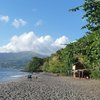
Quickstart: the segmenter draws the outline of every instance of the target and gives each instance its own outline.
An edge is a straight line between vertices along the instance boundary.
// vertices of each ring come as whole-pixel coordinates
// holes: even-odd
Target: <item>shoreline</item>
[[[0,84],[6,84],[4,83],[8,84],[7,83],[15,82],[19,82],[27,79],[28,78],[28,74],[24,75],[23,75],[19,77],[11,78],[12,79],[9,78],[8,80],[4,80],[0,81]],[[38,76],[39,73],[33,73],[32,75],[33,79],[34,77]]]
[[[0,84],[8,84],[12,82],[18,82],[26,78],[26,76],[22,76],[24,77],[18,77],[14,79],[15,78],[12,79],[0,81]]]
[[[32,79],[27,79],[27,77],[18,78],[18,79],[13,81],[7,82],[3,84],[0,84],[0,100],[33,100],[99,100],[100,96],[100,81],[96,80],[95,80],[77,79],[72,77],[60,76],[53,75],[46,73],[39,73],[32,76]],[[36,77],[37,75],[37,79]]]
[[[6,82],[9,81],[7,82],[12,81],[18,79],[22,77],[24,77],[28,75],[30,73],[26,72],[22,72],[20,69],[16,69],[10,68],[12,69],[6,68],[1,68],[0,71],[0,83]]]

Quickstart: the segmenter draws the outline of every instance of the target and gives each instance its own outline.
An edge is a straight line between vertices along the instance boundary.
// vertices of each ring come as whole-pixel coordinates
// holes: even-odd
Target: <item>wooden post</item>
[[[82,72],[82,79],[83,77],[83,70]]]
[[[75,78],[76,77],[75,72],[74,70],[73,72],[73,77]]]
[[[81,78],[80,75],[80,70],[79,73],[79,78]]]
[[[72,66],[73,74],[74,79],[76,77],[75,72],[76,74],[76,66],[74,65]]]

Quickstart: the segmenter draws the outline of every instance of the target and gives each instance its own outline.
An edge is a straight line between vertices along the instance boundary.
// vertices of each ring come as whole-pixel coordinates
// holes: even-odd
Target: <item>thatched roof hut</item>
[[[88,71],[85,67],[81,62],[76,62],[72,67],[73,78],[74,77],[84,78],[88,76],[89,76],[89,72]]]
[[[76,64],[75,62],[72,69],[78,70],[79,69],[85,69],[84,65],[80,62],[76,62]]]

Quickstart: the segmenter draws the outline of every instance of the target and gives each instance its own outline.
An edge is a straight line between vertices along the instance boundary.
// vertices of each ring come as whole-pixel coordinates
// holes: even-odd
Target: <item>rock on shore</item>
[[[92,80],[80,79],[76,79],[71,77],[67,77],[51,75],[42,73],[38,74],[37,73],[37,78],[33,76],[32,79],[22,78],[20,80],[13,82],[4,83],[0,84],[0,100],[100,100],[100,81]]]

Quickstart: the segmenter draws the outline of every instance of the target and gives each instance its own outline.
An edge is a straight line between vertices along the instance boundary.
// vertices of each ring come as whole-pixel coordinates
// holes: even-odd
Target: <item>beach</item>
[[[27,79],[27,77],[23,77],[13,81],[0,83],[0,100],[100,100],[100,81],[98,80],[91,80],[75,78],[72,77],[60,76],[55,75],[46,73],[39,73],[37,74],[32,76],[32,79]]]

